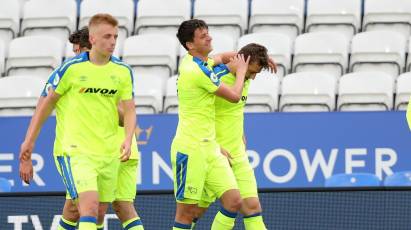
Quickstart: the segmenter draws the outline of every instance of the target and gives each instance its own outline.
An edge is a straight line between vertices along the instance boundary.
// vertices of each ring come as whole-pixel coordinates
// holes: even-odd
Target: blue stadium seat
[[[411,186],[411,171],[404,171],[402,172],[398,172],[386,177],[384,181],[384,186]]]
[[[11,185],[9,181],[7,179],[0,177],[0,193],[3,192],[10,192],[11,190]]]
[[[337,174],[330,177],[326,179],[325,183],[325,187],[357,187],[371,186],[369,187],[376,186],[380,186],[380,181],[378,177],[376,175],[368,173],[353,173],[351,174]]]

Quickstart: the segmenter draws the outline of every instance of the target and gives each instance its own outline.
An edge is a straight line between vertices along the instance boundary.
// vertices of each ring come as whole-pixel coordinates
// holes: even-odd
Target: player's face
[[[211,46],[212,37],[209,35],[208,30],[209,29],[204,28],[198,28],[200,29],[196,29],[194,35],[193,42],[190,42],[192,46],[192,49],[196,50],[198,53],[208,55],[212,50],[212,44]]]
[[[258,63],[254,62],[248,65],[248,68],[246,73],[246,77],[247,79],[251,79],[254,80],[256,76],[256,74],[260,73],[262,69],[262,68]]]
[[[74,52],[76,56],[77,55],[81,53],[80,45],[78,44],[73,44],[73,49],[72,47],[73,54]]]
[[[90,34],[90,42],[92,45],[92,49],[96,49],[97,52],[102,54],[106,56],[109,56],[113,54],[115,48],[116,42],[118,35],[118,28],[109,24],[104,23],[95,26]]]

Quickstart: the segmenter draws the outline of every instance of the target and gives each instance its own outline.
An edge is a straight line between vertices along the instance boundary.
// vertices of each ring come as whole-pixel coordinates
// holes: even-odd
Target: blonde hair
[[[95,14],[90,20],[88,25],[89,27],[90,28],[97,25],[102,24],[108,24],[114,26],[118,26],[118,20],[114,17],[112,15],[103,13],[98,13],[100,14]]]

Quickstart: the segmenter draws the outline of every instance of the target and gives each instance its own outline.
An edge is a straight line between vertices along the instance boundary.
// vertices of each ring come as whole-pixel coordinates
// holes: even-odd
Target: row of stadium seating
[[[258,76],[250,85],[245,112],[270,112],[277,111],[286,112],[335,111],[374,111],[405,110],[411,94],[411,72],[405,73],[399,76],[396,82],[391,76],[383,72],[360,72],[347,74],[338,79],[327,73],[315,72],[303,72],[290,74],[281,79],[266,71]],[[0,116],[25,115],[32,115],[37,103],[37,99],[44,86],[44,82],[32,76],[14,76],[0,79]],[[173,76],[165,82],[160,78],[143,75],[136,79],[135,90],[135,101],[137,114],[150,113],[176,113],[178,109],[176,82],[177,76]]]
[[[90,16],[98,12],[108,12],[119,18],[122,26],[127,34],[139,33],[152,27],[174,26],[191,17],[205,19],[212,25],[233,26],[233,34],[241,35],[246,31],[254,32],[269,29],[268,27],[276,26],[291,36],[295,36],[303,31],[309,32],[323,29],[324,25],[330,29],[339,30],[350,36],[361,30],[366,31],[382,27],[400,30],[409,35],[410,31],[410,22],[409,15],[411,11],[411,3],[407,0],[346,0],[342,1],[336,0],[235,0],[143,0],[136,1],[130,0],[85,0],[79,1],[79,8],[74,0],[32,0],[28,1],[2,0],[2,10],[12,21],[12,29],[15,34],[19,32],[24,35],[34,29],[45,27],[58,27],[72,30],[77,27],[77,16],[79,16],[78,25],[80,27],[86,24]],[[397,22],[399,27],[386,26]],[[22,19],[21,28],[18,22]],[[55,18],[59,20],[46,20]],[[331,26],[336,24],[340,27]]]
[[[331,32],[315,32],[299,35],[293,44],[285,35],[274,33],[255,33],[242,36],[238,41],[230,39],[230,37],[221,35],[214,38],[213,43],[215,47],[214,53],[236,50],[249,43],[255,42],[267,47],[270,56],[274,58],[280,68],[278,75],[281,77],[291,72],[296,72],[318,70],[329,73],[337,78],[346,73],[370,70],[376,70],[386,72],[395,78],[405,71],[409,71],[411,67],[411,58],[406,59],[406,50],[411,48],[406,39],[396,32],[384,31],[372,31],[355,34],[351,42],[339,33]],[[45,77],[56,67],[60,64],[64,57],[68,58],[73,56],[70,44],[66,45],[54,37],[37,35],[33,36],[20,37],[12,40],[8,49],[0,44],[0,72],[7,76],[33,74],[33,67],[49,68],[49,70],[38,73]],[[123,52],[118,54],[130,66],[138,68],[138,75],[147,74],[147,67],[155,66],[159,69],[166,69],[166,71],[155,72],[166,79],[176,73],[178,57],[183,56],[186,52],[172,36],[160,34],[144,34],[128,37],[124,43]],[[5,57],[8,52],[7,60]]]
[[[2,6],[0,10],[0,38],[7,46],[10,41],[18,36],[24,36],[38,34],[44,35],[49,34],[66,41],[70,32],[87,24],[90,17],[96,13],[103,12],[111,13],[120,20],[119,48],[125,39],[133,34],[158,33],[175,35],[177,26],[184,20],[194,17],[206,20],[213,34],[222,33],[235,39],[247,33],[264,32],[274,32],[283,34],[293,41],[300,34],[304,32],[325,31],[336,31],[346,36],[348,40],[359,31],[388,30],[399,32],[408,39],[411,32],[411,2],[407,0],[364,0],[364,5],[361,0],[284,0],[197,0],[193,1],[189,0],[139,0],[136,5],[133,0],[81,0],[78,13],[75,0],[36,0],[24,1],[21,5],[15,0],[2,0]]]
[[[325,187],[359,187],[363,186],[370,187],[377,187],[382,185],[387,187],[404,186],[411,186],[411,171],[404,171],[402,172],[397,172],[393,174],[388,176],[381,182],[379,178],[376,175],[368,173],[362,173],[340,174],[336,174],[326,179],[325,183]]]

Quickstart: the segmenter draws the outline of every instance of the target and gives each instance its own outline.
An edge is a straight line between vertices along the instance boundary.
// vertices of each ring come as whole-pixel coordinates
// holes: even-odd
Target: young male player
[[[216,95],[224,98],[232,102],[238,102],[241,98],[245,75],[247,70],[248,62],[242,55],[235,57],[233,62],[236,67],[236,82],[230,87],[221,82],[212,71],[212,66],[222,62],[222,57],[209,58],[208,54],[212,51],[211,40],[206,23],[201,20],[194,19],[182,22],[178,30],[177,37],[188,53],[182,60],[179,69],[179,75],[177,83],[179,106],[179,121],[176,133],[171,148],[171,158],[174,180],[174,194],[177,202],[174,229],[190,229],[198,207],[202,198],[206,193],[215,194],[222,201],[222,207],[213,224],[213,229],[232,229],[231,222],[235,222],[231,215],[235,215],[241,206],[241,198],[236,181],[227,159],[220,152],[220,148],[215,139],[215,112],[214,101]]]
[[[59,160],[64,181],[72,199],[78,201],[78,207],[80,214],[79,229],[96,229],[96,219],[98,212],[99,199],[102,205],[114,200],[114,186],[117,182],[118,158],[118,123],[119,119],[117,109],[118,102],[122,100],[124,111],[124,124],[126,132],[126,136],[121,146],[121,161],[127,161],[130,155],[130,150],[135,124],[135,116],[134,103],[132,99],[133,79],[131,69],[117,59],[111,57],[115,46],[118,28],[117,20],[106,14],[99,14],[92,17],[89,24],[90,32],[90,40],[92,47],[90,53],[84,53],[66,62],[58,69],[51,86],[50,93],[38,109],[29,127],[25,140],[22,145],[20,154],[22,162],[30,160],[32,150],[41,126],[56,104],[59,99],[66,99],[68,110],[63,112],[71,114],[64,116],[64,135],[62,139],[63,155]],[[24,180],[28,181],[32,175],[30,172],[22,172],[21,175]]]

